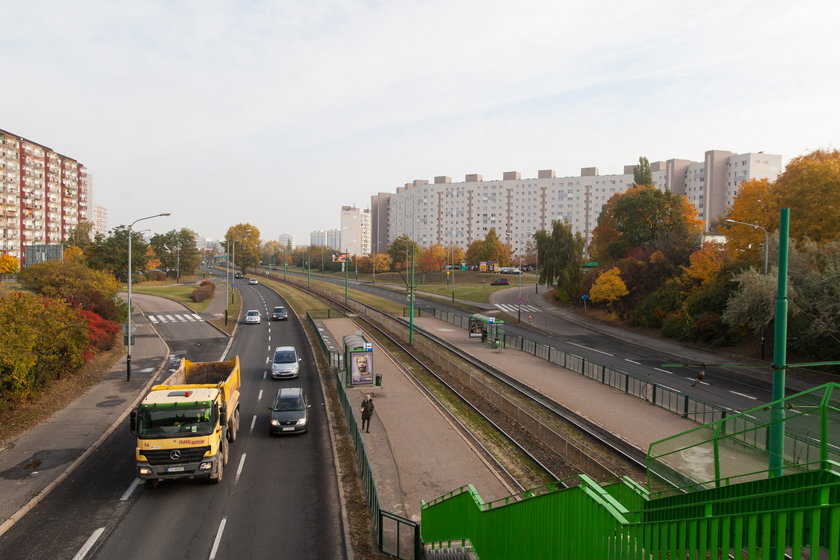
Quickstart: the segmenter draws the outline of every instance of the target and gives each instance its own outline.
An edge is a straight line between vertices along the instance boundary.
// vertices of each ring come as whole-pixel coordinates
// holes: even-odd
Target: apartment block
[[[363,210],[355,207],[347,206],[341,206],[340,232],[341,230],[340,250],[348,253],[352,256],[365,256],[371,254],[371,214],[369,210]]]
[[[582,168],[578,176],[558,177],[552,169],[539,170],[535,178],[523,178],[519,171],[504,172],[501,180],[486,180],[479,174],[467,174],[463,182],[453,182],[449,176],[437,176],[431,184],[426,180],[418,179],[397,188],[395,193],[381,193],[371,198],[372,223],[387,223],[387,244],[404,233],[423,246],[440,245],[457,245],[465,248],[474,240],[483,239],[491,228],[495,228],[499,238],[517,253],[524,250],[536,231],[549,230],[554,220],[569,220],[574,231],[582,234],[588,245],[604,204],[615,194],[624,192],[633,186],[633,165],[627,165],[621,174],[601,175],[597,167]],[[703,162],[675,159],[650,163],[655,187],[686,196],[696,207],[708,230],[710,225],[727,211],[744,180],[759,178],[775,179],[781,171],[781,156],[761,153],[736,154],[712,149],[706,153]]]
[[[76,160],[62,155],[45,146],[0,129],[0,252],[19,258],[25,266],[25,245],[40,245],[61,244],[81,221],[89,220],[89,196],[86,168]]]
[[[314,231],[310,233],[310,246],[318,246],[327,247],[335,251],[339,251],[341,248],[341,231],[338,229],[333,229],[329,230],[324,230]]]
[[[297,247],[296,236],[295,234],[290,234],[281,234],[278,236],[278,240],[281,246],[281,247],[285,248],[289,247],[293,250]]]

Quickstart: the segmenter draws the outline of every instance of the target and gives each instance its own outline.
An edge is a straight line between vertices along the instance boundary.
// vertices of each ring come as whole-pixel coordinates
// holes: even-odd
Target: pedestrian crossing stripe
[[[520,310],[530,312],[541,312],[541,309],[531,305],[525,304],[521,305],[513,304],[495,304],[495,306],[503,311],[510,313],[516,313]]]
[[[149,320],[154,324],[163,323],[192,322],[202,322],[205,320],[198,314],[194,313],[192,314],[182,314],[152,315],[148,315]]]

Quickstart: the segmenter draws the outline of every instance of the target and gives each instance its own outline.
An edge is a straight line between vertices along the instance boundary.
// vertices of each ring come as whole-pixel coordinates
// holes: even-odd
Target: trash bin
[[[382,383],[382,374],[375,374],[375,378],[374,380],[375,386],[380,387],[381,387]]]

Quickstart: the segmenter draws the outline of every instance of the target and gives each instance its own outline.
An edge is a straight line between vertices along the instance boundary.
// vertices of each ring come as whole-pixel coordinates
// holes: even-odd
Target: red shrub
[[[117,323],[103,318],[99,315],[93,312],[82,309],[76,309],[75,312],[84,320],[87,327],[88,345],[85,354],[86,362],[94,354],[98,352],[110,350],[113,346],[120,329]]]
[[[200,302],[204,301],[213,297],[215,290],[215,285],[201,285],[194,289],[191,295],[192,300],[195,302]]]

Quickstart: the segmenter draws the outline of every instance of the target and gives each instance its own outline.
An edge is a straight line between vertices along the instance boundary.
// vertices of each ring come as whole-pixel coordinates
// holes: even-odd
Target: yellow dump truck
[[[240,366],[238,356],[228,362],[192,362],[183,358],[179,368],[161,384],[153,386],[149,393],[130,415],[130,431],[137,436],[136,449],[137,476],[149,488],[154,488],[160,480],[180,478],[206,478],[214,482],[220,482],[229,456],[229,444],[235,441],[239,428]]]

